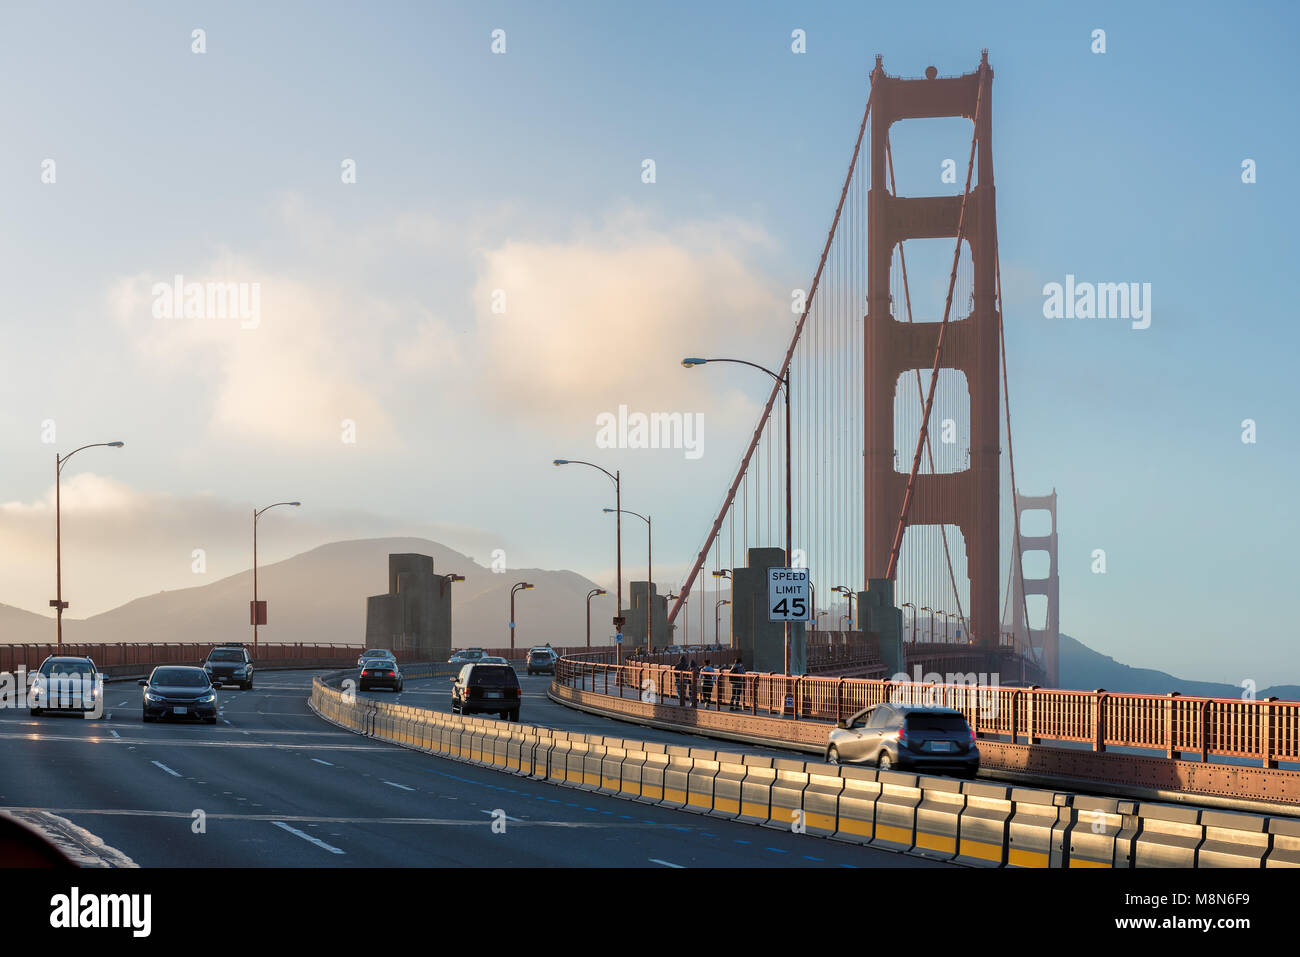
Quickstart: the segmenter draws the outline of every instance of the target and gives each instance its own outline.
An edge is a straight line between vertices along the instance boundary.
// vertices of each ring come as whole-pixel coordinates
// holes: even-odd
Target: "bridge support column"
[[[894,606],[894,583],[888,578],[869,579],[867,590],[858,593],[858,614],[869,648],[873,645],[884,665],[887,678],[906,671],[906,664],[904,652],[902,610]]]
[[[747,550],[747,567],[732,569],[732,630],[734,647],[750,670],[778,674],[783,672],[785,639],[783,623],[768,621],[768,568],[785,566],[785,552],[782,548],[760,547]],[[793,674],[806,672],[806,652],[805,627],[802,622],[791,625],[791,643],[790,666]]]

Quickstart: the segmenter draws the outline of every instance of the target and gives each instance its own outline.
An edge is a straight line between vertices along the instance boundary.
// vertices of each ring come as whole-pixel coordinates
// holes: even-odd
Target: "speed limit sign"
[[[811,617],[810,580],[808,568],[768,568],[769,597],[768,606],[768,621],[809,621]]]

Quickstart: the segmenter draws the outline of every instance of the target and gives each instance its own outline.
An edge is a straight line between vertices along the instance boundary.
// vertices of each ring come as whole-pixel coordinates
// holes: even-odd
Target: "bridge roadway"
[[[38,826],[82,862],[101,866],[359,866],[902,867],[944,866],[920,858],[721,820],[537,782],[359,737],[330,725],[310,712],[306,704],[314,671],[263,672],[253,690],[223,689],[218,724],[141,723],[136,684],[108,684],[106,716],[98,722],[63,716],[30,717],[26,710],[0,709],[0,809]],[[631,736],[678,740],[689,737],[638,729],[555,706],[544,695],[548,677],[525,678],[524,721],[583,730],[625,728]],[[414,706],[447,708],[449,682],[442,678],[408,681],[400,700]],[[492,832],[494,810],[506,813],[505,834]],[[206,833],[194,833],[197,810],[205,814]],[[377,699],[394,700],[391,692],[375,692]]]

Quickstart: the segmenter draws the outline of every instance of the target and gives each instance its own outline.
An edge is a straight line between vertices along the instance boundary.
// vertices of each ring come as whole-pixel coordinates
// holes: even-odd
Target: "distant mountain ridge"
[[[456,645],[504,646],[509,644],[509,588],[522,579],[536,586],[516,596],[517,620],[516,641],[522,648],[537,644],[571,645],[585,642],[586,593],[597,585],[576,572],[514,567],[498,574],[461,553],[433,541],[417,538],[354,539],[328,544],[258,569],[258,596],[268,602],[268,624],[259,628],[260,641],[363,644],[367,597],[388,591],[388,554],[413,552],[432,556],[436,573],[461,573],[467,580],[453,584],[453,630]],[[203,585],[145,596],[86,619],[63,618],[65,642],[151,641],[156,642],[251,641],[248,606],[252,596],[251,569]],[[0,642],[52,642],[55,622],[51,618],[0,604]],[[600,596],[592,600],[593,644],[608,644],[613,598]]]

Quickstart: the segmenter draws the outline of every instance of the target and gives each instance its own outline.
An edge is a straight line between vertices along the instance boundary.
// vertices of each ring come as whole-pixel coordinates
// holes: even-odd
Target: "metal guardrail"
[[[201,664],[211,649],[220,643],[118,643],[64,643],[60,653],[54,643],[0,644],[0,672],[16,672],[20,667],[30,672],[36,670],[46,658],[57,653],[67,656],[91,656],[100,672],[111,676],[139,669],[148,669],[161,664]],[[255,663],[263,667],[282,667],[300,664],[306,667],[325,667],[353,664],[364,645],[331,644],[275,643],[259,642]]]

